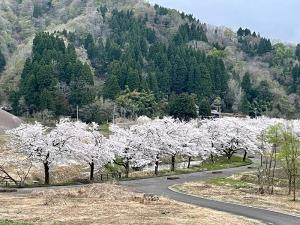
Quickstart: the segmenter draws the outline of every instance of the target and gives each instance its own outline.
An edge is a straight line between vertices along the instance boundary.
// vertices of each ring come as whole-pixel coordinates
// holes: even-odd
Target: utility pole
[[[114,102],[113,115],[113,124],[115,124],[115,104]]]
[[[77,121],[79,121],[79,109],[78,104],[76,108],[77,108]]]

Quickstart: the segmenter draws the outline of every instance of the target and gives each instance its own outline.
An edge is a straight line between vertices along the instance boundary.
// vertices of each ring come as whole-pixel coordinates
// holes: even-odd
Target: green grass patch
[[[110,133],[109,126],[109,124],[107,123],[103,123],[105,124],[101,124],[100,127],[101,132],[104,136],[108,137]]]
[[[200,166],[201,168],[209,170],[217,170],[231,168],[235,167],[244,166],[252,164],[252,161],[249,159],[245,159],[247,160],[243,161],[242,157],[236,156],[232,156],[232,158],[231,159],[227,159],[227,157],[219,157],[214,159],[214,163],[213,164],[211,160],[203,162]]]
[[[233,188],[237,189],[244,188],[249,188],[253,187],[253,184],[240,180],[231,178],[232,177],[227,177],[223,178],[215,178],[211,179],[205,183],[211,184],[217,186],[224,186]]]
[[[13,221],[9,220],[1,220],[0,218],[0,225],[34,225],[32,223],[20,222]]]
[[[159,170],[159,174],[158,177],[159,177],[166,176],[172,176],[176,175],[193,173],[205,171],[210,171],[219,170],[237,167],[250,165],[253,162],[249,159],[248,158],[245,162],[241,157],[237,156],[233,156],[229,161],[226,157],[219,157],[214,159],[214,164],[212,161],[208,160],[203,162],[199,165],[197,166],[193,166],[189,168],[178,168],[173,172],[169,170]],[[157,177],[153,174],[152,176],[133,176],[129,178],[123,180],[129,180],[147,178]]]

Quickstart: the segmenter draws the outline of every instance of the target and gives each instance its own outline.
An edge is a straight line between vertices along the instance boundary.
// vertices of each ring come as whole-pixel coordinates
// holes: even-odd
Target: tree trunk
[[[91,162],[90,165],[90,181],[93,181],[94,179],[94,165],[95,167],[94,162]]]
[[[188,159],[188,164],[187,168],[190,168],[191,160],[192,157],[189,156]]]
[[[263,155],[261,153],[261,168],[263,165]]]
[[[213,154],[210,155],[211,161],[213,164],[214,162],[214,158]]]
[[[244,152],[243,161],[244,163],[246,161],[247,153],[246,149]]]
[[[10,175],[9,174],[1,165],[0,167],[0,171],[2,174],[3,172],[5,176],[2,178],[8,179],[15,183],[16,186],[20,186],[20,183]]]
[[[44,173],[45,177],[44,184],[47,185],[51,184],[50,183],[50,179],[49,168],[49,164],[50,163],[46,162],[42,164],[44,164],[44,171],[45,175]]]
[[[228,160],[232,160],[231,159],[233,155],[233,153],[228,153],[227,158],[228,156]]]
[[[157,160],[155,163],[155,175],[158,176],[158,174],[159,162]]]
[[[129,162],[128,160],[125,164],[125,178],[128,178],[129,176],[129,171],[130,169]]]
[[[271,190],[271,194],[274,194],[274,182],[275,172],[277,160],[276,156],[277,152],[277,147],[275,144],[274,149],[274,154],[275,152],[274,157],[274,161],[272,175],[272,181],[271,179],[272,185]]]
[[[293,178],[293,201],[296,201],[296,176],[294,173]]]
[[[292,176],[290,175],[288,175],[288,195],[291,195],[292,189]]]
[[[171,163],[171,171],[174,172],[175,170],[175,155],[173,155],[171,159],[172,160]]]

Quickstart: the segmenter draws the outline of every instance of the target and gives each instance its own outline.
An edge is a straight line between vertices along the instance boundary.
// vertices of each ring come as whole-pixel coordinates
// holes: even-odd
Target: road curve
[[[119,183],[134,190],[138,192],[146,193],[150,193],[169,198],[178,201],[202,207],[208,208],[233,214],[261,221],[261,222],[272,225],[300,225],[300,217],[285,214],[264,209],[255,208],[248,206],[241,205],[206,199],[198,197],[187,195],[170,190],[169,187],[176,184],[180,184],[193,181],[206,180],[215,177],[223,177],[242,172],[250,170],[246,167],[237,167],[239,168],[234,168],[223,170],[223,172],[215,174],[211,172],[202,172],[190,174],[178,175],[177,177],[180,179],[173,180],[169,180],[165,177],[152,178],[139,180],[127,181],[123,181]]]

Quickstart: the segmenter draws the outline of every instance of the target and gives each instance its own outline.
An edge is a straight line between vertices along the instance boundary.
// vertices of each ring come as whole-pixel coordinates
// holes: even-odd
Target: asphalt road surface
[[[151,193],[157,195],[162,196],[178,201],[198,206],[212,209],[246,217],[257,220],[267,224],[280,225],[300,225],[300,217],[285,214],[271,211],[270,210],[255,208],[253,207],[217,201],[187,195],[170,190],[169,187],[176,184],[180,184],[193,181],[206,180],[215,177],[223,177],[232,175],[238,173],[248,171],[248,167],[241,167],[237,168],[233,168],[224,170],[222,170],[222,173],[212,173],[211,171],[180,175],[174,177],[180,178],[175,180],[168,180],[167,177],[163,177],[144,179],[140,180],[126,181],[121,182],[122,185],[129,187],[134,190],[138,192],[147,193]]]

